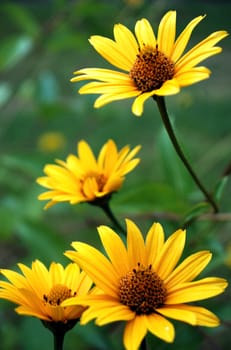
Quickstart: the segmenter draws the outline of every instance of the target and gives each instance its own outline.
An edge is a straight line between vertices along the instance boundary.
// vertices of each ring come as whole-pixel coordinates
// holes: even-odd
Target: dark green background
[[[120,148],[125,145],[143,145],[139,155],[142,161],[136,169],[128,175],[121,191],[113,196],[111,204],[116,215],[123,224],[125,217],[133,219],[145,233],[153,221],[159,221],[164,225],[167,236],[183,225],[186,219],[203,214],[202,218],[192,222],[188,229],[186,255],[207,248],[213,252],[213,261],[203,274],[229,278],[231,265],[231,253],[230,232],[231,228],[230,209],[231,185],[228,177],[220,202],[221,215],[217,218],[211,217],[209,207],[194,207],[204,199],[180,163],[163,129],[156,105],[150,100],[145,105],[145,112],[140,119],[131,114],[131,100],[115,102],[97,110],[92,107],[96,96],[78,95],[77,90],[82,85],[69,83],[74,70],[89,67],[110,67],[97,53],[87,41],[92,34],[104,35],[112,38],[113,24],[121,22],[133,30],[136,20],[147,17],[156,31],[160,19],[167,10],[177,9],[177,28],[178,34],[190,20],[201,14],[208,14],[195,30],[189,44],[189,48],[215,30],[231,30],[230,21],[231,2],[227,1],[121,1],[84,0],[68,1],[0,1],[0,34],[1,38],[0,53],[0,163],[0,267],[15,269],[18,262],[29,264],[36,258],[41,259],[47,266],[54,260],[65,264],[69,262],[63,255],[73,240],[82,240],[101,248],[96,228],[100,224],[111,224],[99,209],[83,204],[75,206],[60,204],[46,211],[42,210],[45,203],[37,201],[37,196],[43,189],[34,182],[43,172],[43,166],[57,158],[64,159],[70,153],[76,153],[76,142],[85,138],[97,154],[102,145],[110,138],[114,139]],[[231,57],[230,36],[219,44],[223,47],[223,52],[201,64],[213,70],[210,79],[184,89],[177,95],[166,98],[169,112],[179,139],[196,172],[210,192],[222,181],[222,175],[231,161],[230,77],[231,73],[230,63]],[[170,345],[148,335],[149,349],[186,350],[228,350],[230,345],[230,289],[224,295],[199,303],[215,312],[222,320],[222,325],[215,329],[192,327],[176,321],[176,341]],[[37,319],[19,316],[13,311],[14,305],[0,300],[0,350],[45,350],[52,349],[52,337]],[[122,349],[122,335],[123,325],[116,324],[98,328],[92,323],[84,327],[78,326],[67,335],[65,350]],[[45,132],[60,132],[65,139],[65,147],[46,153],[37,147],[39,139]]]

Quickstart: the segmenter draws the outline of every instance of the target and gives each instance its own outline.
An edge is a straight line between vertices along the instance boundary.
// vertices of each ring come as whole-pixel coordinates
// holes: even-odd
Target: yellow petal
[[[59,284],[64,282],[63,278],[64,276],[64,269],[62,265],[58,263],[52,262],[49,269],[50,275],[51,284],[54,285]]]
[[[128,272],[129,268],[128,257],[127,251],[120,237],[113,230],[106,226],[101,226],[97,228],[103,245],[106,252],[112,263],[112,264],[116,271],[118,276],[122,276],[124,275]]]
[[[227,286],[228,284],[225,279],[212,277],[208,277],[197,281],[185,283],[179,285],[174,288],[172,288],[167,296],[165,303],[169,305],[170,304],[177,304],[191,302],[205,299],[221,294]]]
[[[165,280],[173,270],[176,265],[178,262],[182,254],[184,248],[186,235],[186,232],[182,230],[178,230],[168,238],[163,247],[161,252],[160,253],[154,266],[153,267],[154,269],[158,274],[161,279]]]
[[[97,108],[101,107],[111,102],[120,100],[129,98],[136,97],[136,96],[141,93],[137,90],[133,90],[135,91],[130,91],[122,93],[114,94],[104,94],[97,98],[94,104],[94,107]]]
[[[122,166],[121,167],[120,172],[122,176],[125,175],[135,168],[140,161],[140,159],[134,159],[132,160],[128,163]]]
[[[24,276],[14,271],[13,271],[6,269],[1,269],[1,274],[7,278],[10,282],[18,288],[24,288],[28,287],[28,283]],[[0,281],[1,284],[4,281]]]
[[[179,36],[176,41],[174,45],[174,46],[171,57],[170,57],[173,62],[175,62],[180,58],[186,47],[191,36],[192,32],[199,22],[203,19],[204,19],[205,15],[203,16],[199,16],[193,19],[186,27]]]
[[[76,288],[77,284],[81,283],[80,276],[80,270],[79,266],[75,263],[69,263],[64,270],[63,277],[63,281],[62,283],[67,286],[72,290]]]
[[[128,258],[130,266],[129,265],[130,269],[132,269],[136,267],[138,263],[142,264],[146,266],[147,262],[147,259],[145,249],[144,240],[141,232],[134,222],[128,219],[126,219],[127,229],[127,246]]]
[[[42,297],[44,293],[49,290],[51,286],[51,282],[48,270],[47,269],[44,264],[42,264],[39,260],[35,260],[32,264],[32,268],[31,269],[26,266],[22,264],[18,264],[20,268],[27,280],[31,287],[31,291],[32,289],[38,297]]]
[[[9,283],[4,281],[0,281],[0,296],[1,298],[12,302],[16,304],[24,304],[25,302],[25,298],[22,294],[19,289],[16,288],[16,287]]]
[[[82,163],[81,163],[80,159],[76,158],[78,157],[72,154],[69,154],[66,160],[66,164],[65,162],[59,162],[60,164],[61,165],[65,167],[71,172],[72,172],[76,179],[77,181],[77,177],[81,177],[84,176],[85,171],[84,170],[82,167]]]
[[[117,304],[116,306],[111,306],[106,309],[101,309],[103,308],[98,309],[98,316],[96,322],[97,326],[102,326],[108,323],[119,321],[128,321],[134,318],[134,312],[133,312],[127,307],[121,304]]]
[[[147,260],[147,264],[150,265],[151,263],[152,267],[155,263],[155,261],[159,252],[162,248],[164,244],[164,234],[163,227],[158,223],[154,223],[149,230],[147,234],[145,244],[146,242]]]
[[[92,285],[92,281],[88,275],[83,271],[82,271],[78,279],[77,285],[76,287],[76,282],[75,284],[73,280],[72,289],[71,287],[72,291],[75,291],[75,289],[78,296],[85,295],[86,295],[90,289]]]
[[[155,94],[155,91],[151,91],[151,92],[142,93],[141,95],[139,92],[139,94],[133,103],[132,108],[132,112],[137,116],[141,116],[143,113],[143,106],[146,100]]]
[[[118,45],[121,49],[121,50],[126,57],[131,66],[133,65],[136,58],[136,56],[138,52],[138,45],[136,40],[133,34],[128,28],[123,25],[119,24],[118,24],[114,26],[114,34],[115,40]]]
[[[175,77],[177,80],[180,86],[182,87],[194,84],[198,82],[209,78],[211,71],[208,69],[204,67],[196,67],[183,72],[180,71]],[[200,69],[200,68],[204,68],[205,69]]]
[[[122,304],[117,300],[107,295],[88,295],[90,296],[79,298],[74,298],[64,301],[61,305],[75,305],[75,303],[85,305],[89,305],[89,306],[82,316],[81,319],[81,324],[85,324],[92,320],[96,318],[97,325],[102,325],[107,323],[114,322],[120,320],[129,320],[134,318],[134,313],[129,308]]]
[[[176,11],[168,11],[162,19],[159,25],[158,32],[157,40],[158,46],[158,50],[163,53],[169,58],[172,52],[175,39],[176,27]]]
[[[124,147],[119,153],[118,162],[118,163],[127,162],[129,161],[137,154],[141,147],[139,144],[138,146],[137,146],[132,150],[128,153],[128,150],[130,150]]]
[[[99,187],[95,177],[87,177],[83,183],[82,188],[83,193],[85,196],[87,200],[94,200],[97,195],[97,194],[99,191]]]
[[[168,80],[165,82],[163,84],[160,89],[158,89],[154,91],[155,95],[161,96],[165,96],[172,95],[179,93],[180,89],[179,83],[178,83],[177,79],[173,78],[174,79]]]
[[[191,310],[186,310],[188,309],[184,308],[184,305],[180,304],[181,305],[173,305],[175,306],[170,305],[168,306],[166,305],[162,307],[157,309],[157,312],[166,317],[167,317],[184,322],[188,323],[192,325],[197,325],[197,321],[196,314]]]
[[[75,82],[85,80],[98,80],[104,82],[113,82],[117,83],[130,84],[131,80],[128,74],[126,73],[121,72],[108,69],[96,68],[85,68],[87,69],[82,69],[75,72],[73,73],[77,75],[77,76],[71,79],[71,82]]]
[[[175,335],[175,333],[173,325],[166,319],[160,315],[156,314],[158,313],[154,313],[145,317],[146,325],[149,331],[154,335],[167,342],[173,342]]]
[[[86,272],[99,288],[103,290],[106,294],[111,295],[117,297],[117,289],[118,277],[115,270],[112,265],[105,256],[96,249],[87,244],[80,242],[73,242],[72,245],[78,252],[71,251],[67,251],[63,254],[72,260],[78,263],[79,266]]]
[[[192,281],[195,277],[196,278],[199,274],[207,265],[210,262],[212,255],[210,252],[206,251],[200,251],[200,252],[193,254],[185,259],[182,263],[178,266],[174,270],[165,280],[165,285],[168,291],[169,290],[170,290],[181,283],[188,282]]]
[[[96,51],[110,63],[116,67],[117,67],[126,71],[130,71],[131,68],[133,63],[127,59],[127,55],[125,53],[124,55],[123,47],[122,47],[112,40],[108,38],[102,36],[98,36],[96,35],[90,37],[89,41]]]
[[[139,45],[141,49],[145,46],[149,46],[155,48],[156,48],[156,40],[155,35],[151,26],[148,20],[143,18],[143,19],[140,20],[136,22],[135,28],[135,32]]]
[[[176,72],[179,72],[182,68],[187,67],[189,68],[194,66],[203,60],[207,58],[220,52],[221,52],[221,48],[219,47],[214,47],[215,44],[219,41],[226,37],[229,34],[225,31],[219,31],[213,33],[206,38],[202,41],[200,42],[184,55],[177,63],[175,68]]]
[[[145,320],[145,316],[141,315],[137,316],[132,320],[128,322],[127,323],[125,327],[123,338],[124,345],[126,350],[138,350],[142,341],[145,336],[147,332],[147,328]]]
[[[103,173],[104,171],[105,176],[110,176],[114,170],[118,157],[118,152],[117,147],[114,141],[112,140],[110,140],[102,147],[98,157],[98,163],[100,168]]]
[[[84,168],[85,169],[89,169],[92,171],[97,170],[97,164],[96,159],[88,143],[83,140],[78,143],[78,152],[79,158],[81,161],[81,163]]]
[[[46,306],[49,311],[48,312],[51,317],[53,321],[57,322],[61,322],[66,319],[65,318],[64,308],[59,306],[51,306],[48,302]]]
[[[130,83],[131,84],[122,85],[122,83],[118,83],[112,82],[108,83],[100,82],[92,82],[83,86],[79,91],[80,94],[120,94],[132,92],[137,90],[137,88]]]
[[[196,324],[199,326],[214,327],[219,326],[220,322],[220,321],[216,315],[210,311],[205,308],[191,305],[182,305],[180,306],[182,310],[187,310],[194,313],[196,316]]]
[[[48,315],[42,314],[38,312],[35,310],[34,310],[27,308],[29,307],[23,306],[22,305],[18,307],[14,310],[20,315],[30,316],[38,318],[42,320],[50,321],[50,319]]]

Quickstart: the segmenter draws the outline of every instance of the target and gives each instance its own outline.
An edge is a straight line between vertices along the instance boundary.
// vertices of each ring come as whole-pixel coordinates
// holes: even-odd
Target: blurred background
[[[131,100],[115,102],[97,110],[93,108],[95,95],[80,95],[76,93],[81,84],[69,83],[75,70],[88,67],[107,67],[107,63],[94,50],[88,42],[90,35],[97,34],[112,38],[113,24],[120,22],[133,30],[136,20],[147,17],[156,31],[160,19],[167,10],[176,9],[178,34],[197,15],[208,15],[196,28],[189,43],[190,47],[214,31],[231,29],[230,22],[231,1],[138,0],[49,0],[7,1],[1,0],[0,5],[0,72],[1,76],[0,89],[0,268],[16,269],[18,261],[30,265],[33,260],[40,259],[48,266],[51,261],[70,263],[63,255],[73,240],[82,240],[101,248],[96,228],[100,224],[112,225],[100,209],[84,204],[71,206],[67,203],[57,205],[46,211],[42,209],[46,202],[38,202],[37,197],[44,190],[34,182],[42,174],[44,165],[58,159],[65,159],[69,153],[76,153],[76,143],[84,138],[97,154],[102,145],[110,138],[114,139],[120,148],[127,144],[133,147],[141,143],[141,164],[127,176],[122,189],[112,197],[111,207],[123,225],[126,217],[134,220],[145,233],[154,220],[161,222],[164,226],[167,236],[189,221],[185,255],[207,248],[213,252],[213,260],[203,275],[213,275],[229,279],[231,266],[231,183],[229,176],[231,166],[230,67],[231,55],[230,36],[220,43],[223,48],[222,53],[209,59],[203,64],[213,70],[210,79],[184,89],[178,95],[166,98],[168,109],[178,137],[197,174],[209,191],[215,191],[220,207],[220,213],[215,217],[209,208],[203,204],[203,198],[179,161],[163,129],[156,106],[151,99],[145,105],[145,112],[140,119],[131,114]],[[177,340],[172,344],[168,344],[148,335],[149,348],[161,350],[229,350],[231,341],[230,331],[231,295],[229,288],[225,294],[199,304],[209,308],[221,318],[222,325],[215,329],[195,328],[175,322]],[[14,307],[11,303],[0,301],[0,350],[45,350],[52,349],[52,336],[37,319],[19,316],[13,311]],[[122,349],[122,337],[123,325],[118,324],[100,328],[92,323],[84,327],[76,326],[66,337],[65,350]]]

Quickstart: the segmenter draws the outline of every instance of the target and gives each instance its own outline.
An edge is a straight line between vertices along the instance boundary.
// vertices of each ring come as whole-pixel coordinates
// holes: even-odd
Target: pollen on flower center
[[[137,56],[134,64],[129,74],[131,78],[134,82],[138,89],[142,92],[148,92],[157,89],[161,88],[162,84],[166,81],[172,79],[174,75],[174,63],[167,57],[162,52],[158,51],[158,47],[154,49],[150,47],[145,47],[144,47]]]
[[[50,290],[48,294],[43,296],[45,303],[48,303],[53,306],[58,306],[65,300],[76,295],[76,291],[73,295],[71,290],[67,286],[60,284],[55,284]]]
[[[150,314],[154,312],[159,307],[164,304],[166,297],[167,292],[163,282],[157,274],[152,270],[152,266],[144,267],[138,262],[137,268],[135,268],[120,279],[119,288],[119,294],[120,302],[128,307],[138,315],[143,314]]]

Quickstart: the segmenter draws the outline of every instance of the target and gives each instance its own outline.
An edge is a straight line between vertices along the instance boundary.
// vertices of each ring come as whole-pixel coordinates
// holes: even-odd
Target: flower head
[[[127,173],[133,170],[140,160],[134,157],[139,150],[140,146],[135,147],[131,152],[129,146],[125,146],[119,152],[114,141],[110,140],[105,143],[101,149],[97,159],[95,157],[89,145],[84,141],[80,141],[77,146],[78,157],[72,154],[67,157],[66,162],[57,159],[58,165],[46,165],[44,169],[46,176],[38,178],[37,182],[41,185],[49,189],[49,191],[44,193],[39,196],[39,200],[50,200],[46,207],[50,207],[58,202],[68,201],[72,204],[83,202],[88,202],[92,203],[109,195],[116,191],[121,187]]]
[[[82,306],[76,306],[62,307],[61,304],[63,301],[75,296],[75,297],[87,295],[91,287],[92,283],[91,279],[87,276],[85,272],[81,271],[77,264],[73,263],[68,264],[65,269],[61,264],[52,262],[48,270],[40,260],[35,260],[30,268],[23,264],[18,264],[22,274],[11,270],[5,269],[0,270],[1,274],[7,278],[9,282],[5,281],[0,281],[0,298],[8,300],[18,305],[16,312],[21,315],[33,316],[44,321],[53,322],[60,322],[65,323],[69,321],[79,319],[82,313],[86,308]]]
[[[185,245],[186,232],[182,230],[177,230],[165,241],[163,227],[155,222],[148,231],[145,241],[139,229],[134,222],[127,220],[127,248],[121,239],[113,230],[106,226],[100,226],[98,229],[101,240],[108,257],[104,256],[101,252],[87,244],[73,241],[72,246],[77,251],[67,251],[65,255],[80,265],[92,279],[97,287],[101,290],[101,294],[81,298],[81,302],[89,306],[79,321],[84,324],[96,317],[96,324],[100,326],[115,321],[126,321],[124,336],[124,345],[127,350],[137,350],[142,340],[148,331],[167,342],[172,342],[174,338],[174,326],[165,318],[168,317],[194,325],[214,327],[219,325],[219,320],[213,313],[203,307],[187,304],[193,302],[212,297],[223,292],[227,285],[226,279],[212,277],[208,277],[193,281],[211,260],[211,253],[207,251],[201,251],[191,255],[178,264]],[[66,305],[72,305],[79,302],[74,298],[62,303]]]
[[[95,107],[97,108],[116,100],[131,98],[135,98],[132,108],[133,114],[140,116],[143,112],[143,104],[150,97],[156,95],[162,96],[175,94],[179,92],[181,88],[198,82],[209,77],[210,72],[206,67],[196,66],[202,61],[211,56],[221,52],[221,48],[214,45],[229,34],[225,31],[220,31],[214,32],[184,54],[184,52],[191,36],[192,31],[196,26],[205,16],[199,16],[193,19],[176,39],[176,11],[169,11],[164,16],[159,25],[157,37],[155,35],[151,26],[147,19],[142,19],[136,22],[135,29],[135,35],[125,26],[117,23],[114,27],[114,40],[100,36],[92,36],[89,41],[97,52],[110,63],[124,72],[107,69],[93,68],[82,69],[73,73],[77,76],[70,80],[74,82],[85,80],[94,80],[80,88],[79,93],[86,94],[102,94],[95,102]]]

